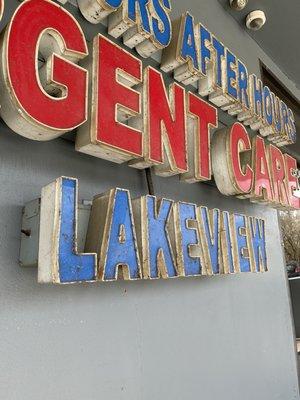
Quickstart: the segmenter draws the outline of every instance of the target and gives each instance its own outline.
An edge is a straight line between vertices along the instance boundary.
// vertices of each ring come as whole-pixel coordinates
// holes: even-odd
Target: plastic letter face
[[[85,281],[92,281],[96,280],[96,270],[97,256],[93,253],[83,253],[81,254],[77,252],[77,198],[78,184],[76,179],[62,177],[58,179],[53,183],[45,187],[42,192],[41,207],[41,222],[40,235],[39,258],[39,282],[48,283],[71,283]]]
[[[239,264],[240,272],[251,272],[250,252],[248,239],[247,236],[247,225],[246,227],[247,220],[245,215],[234,214],[234,221],[236,245],[237,256],[236,260]]]
[[[76,179],[62,177],[42,189],[40,214],[38,268],[38,279],[40,283],[54,283],[59,284],[85,282],[106,282],[121,279],[130,280],[189,277],[194,276],[228,274],[244,272],[267,272],[266,228],[264,220],[204,207],[189,203],[179,202],[148,195],[132,200],[128,190],[116,188],[94,197],[92,206],[82,205],[78,207],[80,220],[83,226],[79,226],[79,237],[80,251],[77,247],[77,220],[78,184]],[[88,229],[83,222],[89,216]]]
[[[173,204],[170,200],[162,199],[158,205],[156,198],[152,196],[147,196],[146,199],[147,214],[146,216],[147,222],[149,254],[149,258],[148,271],[144,271],[150,279],[155,279],[160,277],[167,278],[175,277],[178,275],[176,269],[172,250],[168,233],[167,232],[167,224],[169,220]]]
[[[207,72],[207,62],[212,59],[211,58],[211,52],[210,47],[207,43],[211,43],[211,35],[209,31],[202,25],[200,27],[200,41],[201,45],[200,49],[201,61],[201,71],[205,76]]]
[[[126,190],[117,189],[114,194],[114,200],[113,202],[109,233],[108,234],[109,238],[106,250],[106,257],[104,261],[104,269],[103,280],[114,280],[118,278],[118,268],[120,265],[123,269],[123,278],[130,280],[141,278],[139,260],[135,237],[133,218],[129,194]]]
[[[196,205],[192,204],[184,203],[179,203],[178,207],[179,211],[179,218],[181,237],[182,238],[181,243],[183,256],[185,276],[192,276],[201,275],[202,271],[200,256],[201,249],[199,249],[200,245],[197,224]],[[193,222],[194,226],[190,226]]]
[[[6,30],[1,49],[1,54],[3,69],[0,75],[0,91],[2,98],[1,116],[10,127],[16,132],[31,139],[40,140],[50,140],[77,127],[86,121],[87,115],[87,71],[75,63],[88,55],[86,42],[82,31],[78,23],[73,16],[61,7],[52,2],[40,0],[28,0],[19,6]],[[46,61],[42,68],[38,71],[37,55],[38,49]]]
[[[252,244],[254,254],[255,266],[257,272],[264,272],[268,270],[267,265],[266,239],[265,234],[265,221],[261,219],[253,218],[255,217],[250,217],[250,228]]]
[[[92,85],[91,121],[80,128],[76,140],[76,147],[78,151],[109,160],[118,163],[122,163],[142,156],[142,136],[141,131],[137,128],[130,126],[130,122],[139,117],[141,110],[141,94],[132,87],[141,83],[141,61],[102,35],[99,35],[94,38],[93,49],[94,53],[93,58],[93,67],[90,69],[96,70]]]
[[[233,125],[230,134],[230,148],[229,157],[231,161],[232,175],[234,183],[240,193],[247,193],[251,190],[253,179],[253,172],[252,168],[248,165],[242,166],[241,159],[241,154],[251,150],[251,142],[248,134],[244,126],[237,123]]]
[[[207,250],[207,259],[209,267],[209,273],[215,274],[219,274],[221,267],[220,263],[221,257],[221,246],[220,239],[221,241],[220,230],[220,212],[217,208],[209,211],[206,207],[200,207],[200,227],[202,235],[201,236],[201,240],[203,240],[203,248]]]
[[[184,31],[183,35],[181,51],[181,57],[186,60],[188,59],[192,60],[193,66],[195,69],[199,69],[198,58],[198,54],[196,46],[195,34],[194,29],[194,23],[193,18],[191,15],[187,14],[185,21]]]

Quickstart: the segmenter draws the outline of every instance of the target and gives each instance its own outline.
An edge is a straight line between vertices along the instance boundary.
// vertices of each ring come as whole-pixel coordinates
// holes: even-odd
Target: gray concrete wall
[[[154,178],[155,194],[228,210],[265,217],[267,221],[267,242],[270,271],[262,275],[249,274],[180,280],[104,284],[63,287],[37,285],[36,269],[22,270],[18,264],[22,206],[28,201],[39,196],[42,187],[62,175],[78,177],[80,185],[80,198],[89,199],[95,194],[116,186],[129,188],[135,197],[148,192],[144,173],[74,152],[74,142],[60,139],[47,143],[29,141],[13,133],[1,123],[0,130],[0,191],[0,292],[1,299],[0,348],[0,398],[12,400],[122,400],[192,400],[196,399],[219,400],[290,400],[299,398],[293,332],[288,291],[276,211],[247,202],[224,197],[213,187],[206,185],[186,185],[178,182],[177,178],[164,179]],[[238,28],[234,20],[225,14],[217,0],[201,1],[187,0],[174,5],[174,15],[188,9],[247,63],[250,71],[258,73],[258,57],[263,57],[265,63],[276,70],[275,66],[250,38]],[[14,8],[19,2],[12,0],[9,7]]]

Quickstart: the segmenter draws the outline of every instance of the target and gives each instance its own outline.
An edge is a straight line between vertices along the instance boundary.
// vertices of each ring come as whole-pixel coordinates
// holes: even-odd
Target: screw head
[[[246,6],[248,2],[248,0],[230,0],[230,4],[231,8],[238,11],[243,10]]]

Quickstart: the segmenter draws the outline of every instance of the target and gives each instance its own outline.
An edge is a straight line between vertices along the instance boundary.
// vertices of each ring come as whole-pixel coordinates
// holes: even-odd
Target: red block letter
[[[188,157],[189,171],[181,176],[182,179],[187,182],[192,183],[199,181],[206,181],[211,179],[211,166],[210,143],[210,130],[212,126],[216,128],[218,124],[217,113],[217,109],[205,101],[191,93],[188,93],[189,115],[187,128],[188,132]]]
[[[241,197],[249,197],[253,183],[253,170],[249,164],[251,161],[251,143],[247,131],[243,125],[237,122],[230,127],[222,129],[214,133],[212,140],[212,166],[215,182],[220,192],[226,195],[237,195]]]
[[[157,174],[166,176],[187,172],[186,145],[185,99],[185,93],[183,88],[175,83],[170,86],[169,97],[167,95],[165,85],[161,73],[148,66],[146,72],[146,80],[144,88],[144,93],[145,131],[144,152],[146,164],[150,165],[161,164],[154,167]]]
[[[286,206],[290,206],[289,205],[285,183],[285,163],[283,155],[281,151],[274,145],[269,145],[269,152],[271,173],[273,186],[274,197],[274,201],[279,204]]]
[[[92,80],[93,89],[91,122],[90,126],[83,126],[80,130],[77,136],[76,146],[77,150],[86,153],[118,163],[120,163],[142,157],[142,135],[141,131],[136,123],[141,111],[141,104],[140,93],[132,88],[135,85],[141,83],[141,61],[114,43],[100,35],[94,38],[94,53],[93,68],[94,74]]]
[[[252,197],[258,200],[269,202],[269,203],[273,201],[273,194],[270,175],[268,160],[267,161],[265,144],[263,138],[259,137],[254,138],[253,153],[253,163],[255,174],[254,189],[253,187]]]
[[[286,180],[286,184],[288,195],[289,203],[291,207],[296,209],[300,209],[300,199],[295,196],[294,195],[294,190],[300,190],[299,185],[298,179],[293,172],[297,170],[297,162],[294,158],[287,154],[284,155],[285,160]]]
[[[233,175],[234,183],[239,194],[240,193],[247,194],[251,189],[253,181],[253,171],[251,167],[246,163],[242,163],[241,157],[242,153],[246,152],[251,150],[251,143],[246,129],[243,125],[239,123],[235,123],[232,128],[230,134],[230,149],[229,156],[232,167],[232,171]]]
[[[72,15],[55,3],[43,0],[27,0],[17,9],[5,33],[1,48],[1,53],[3,69],[1,73],[1,88],[2,102],[1,115],[6,123],[16,132],[31,139],[42,140],[49,140],[75,128],[86,120],[87,86],[87,71],[75,64],[79,60],[85,57],[88,53],[83,33],[78,23]],[[46,61],[44,66],[38,72],[38,50]]]

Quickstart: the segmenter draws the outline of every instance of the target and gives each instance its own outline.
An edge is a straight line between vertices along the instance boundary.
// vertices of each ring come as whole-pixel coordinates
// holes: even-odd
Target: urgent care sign
[[[249,74],[245,65],[231,51],[188,12],[172,23],[170,16],[171,6],[170,0],[77,0],[82,16],[93,24],[105,23],[109,35],[97,34],[89,45],[77,20],[61,5],[49,0],[26,0],[19,5],[1,36],[0,49],[0,113],[3,120],[14,132],[32,140],[49,141],[76,129],[76,151],[139,169],[151,168],[159,176],[178,175],[181,181],[194,184],[213,179],[222,194],[287,209],[300,209],[299,199],[294,192],[299,189],[297,164],[294,158],[280,150],[280,146],[294,143],[296,139],[293,111],[254,75]],[[78,205],[78,181],[70,177],[61,177],[42,189],[41,198],[26,206],[23,217],[25,237],[22,242],[24,265],[32,265],[30,255],[38,267],[38,282],[58,284],[113,281],[120,278],[131,280],[169,278],[242,273],[261,273],[268,270],[266,239],[266,220],[254,217],[148,195],[133,200],[128,190],[117,188],[94,197],[85,225],[87,230],[82,237],[85,247],[78,250],[79,221],[83,214]],[[219,107],[237,119],[232,126],[218,130],[218,111]],[[161,60],[156,67],[143,67],[142,59],[153,57]],[[38,237],[38,245],[26,252],[26,236],[31,244]],[[168,75],[174,80],[170,87],[165,83]],[[1,1],[1,15],[6,4]]]
[[[1,117],[13,131],[30,139],[42,141],[52,140],[77,127],[76,149],[81,152],[139,169],[152,167],[155,173],[162,176],[179,175],[182,181],[192,183],[211,180],[213,175],[218,189],[225,195],[232,195],[264,202],[277,207],[300,208],[299,199],[293,195],[298,188],[296,159],[282,153],[278,147],[295,142],[296,135],[293,112],[254,75],[249,74],[245,65],[235,55],[188,12],[172,23],[170,18],[171,4],[169,0],[78,0],[79,7],[85,19],[94,24],[106,21],[109,35],[123,40],[124,48],[102,35],[96,35],[89,49],[79,22],[65,9],[51,0],[25,0],[17,8],[1,38],[1,64],[0,79]],[[167,88],[162,71],[149,66],[143,69],[141,58],[151,57],[158,51],[162,52],[160,69],[175,77],[174,83]],[[211,130],[218,128],[218,111],[216,105],[238,119],[232,127],[211,135]],[[245,125],[258,134],[251,139]],[[126,50],[126,46],[135,50],[136,56]],[[46,60],[40,66],[38,59]]]

